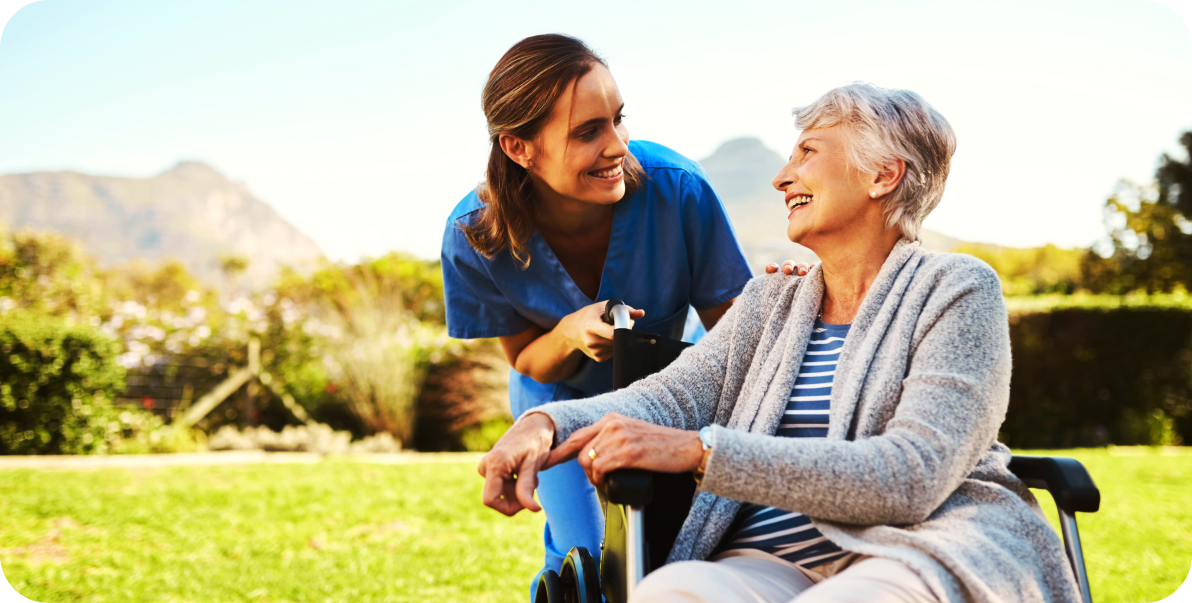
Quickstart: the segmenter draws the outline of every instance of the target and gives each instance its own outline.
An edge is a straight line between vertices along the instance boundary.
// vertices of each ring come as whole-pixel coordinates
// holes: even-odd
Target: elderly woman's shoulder
[[[776,273],[758,275],[749,280],[741,295],[742,298],[757,298],[761,300],[767,300],[778,296],[789,287],[797,287],[807,276],[790,275],[784,274],[781,270]]]
[[[919,268],[920,275],[929,275],[939,280],[958,283],[967,282],[974,285],[992,287],[1000,291],[1000,279],[996,271],[986,262],[972,255],[960,253],[934,252],[926,252]]]

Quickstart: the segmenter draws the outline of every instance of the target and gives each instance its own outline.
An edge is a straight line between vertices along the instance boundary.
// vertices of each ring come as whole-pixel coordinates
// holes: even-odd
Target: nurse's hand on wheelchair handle
[[[541,413],[533,413],[524,416],[512,426],[480,461],[477,471],[486,479],[482,495],[484,504],[508,516],[512,516],[524,508],[537,513],[541,508],[533,497],[538,482],[537,472],[550,467],[549,460],[555,429],[553,421],[549,416]]]
[[[584,307],[577,311],[564,317],[556,327],[559,331],[573,347],[598,362],[603,362],[612,358],[614,328],[603,321],[606,301],[601,301]],[[630,308],[630,318],[635,320],[644,317],[645,311]]]
[[[783,273],[789,275],[797,273],[798,276],[805,276],[809,271],[813,264],[808,264],[803,262],[797,263],[792,260],[787,260],[782,263],[781,268]],[[772,274],[778,272],[780,267],[776,262],[766,265],[765,270],[767,274]]]
[[[697,468],[703,456],[703,446],[696,432],[660,426],[611,412],[589,427],[578,430],[551,452],[547,467],[577,458],[592,484],[602,488],[607,474],[615,470],[629,468],[671,473],[689,472]]]

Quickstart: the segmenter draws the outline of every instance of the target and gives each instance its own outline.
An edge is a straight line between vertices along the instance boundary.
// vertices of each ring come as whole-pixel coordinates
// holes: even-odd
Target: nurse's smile
[[[586,173],[591,177],[605,184],[615,185],[621,182],[623,178],[623,171],[621,165],[618,164],[611,167],[602,169],[594,170]]]

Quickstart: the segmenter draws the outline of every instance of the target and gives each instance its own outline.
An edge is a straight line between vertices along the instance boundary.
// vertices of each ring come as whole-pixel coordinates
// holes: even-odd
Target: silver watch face
[[[710,427],[704,427],[699,430],[698,435],[702,443],[705,450],[711,447],[712,441],[712,431]]]

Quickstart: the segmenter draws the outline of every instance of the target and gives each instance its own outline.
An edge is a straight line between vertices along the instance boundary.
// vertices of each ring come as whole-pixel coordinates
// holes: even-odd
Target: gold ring
[[[590,460],[595,460],[597,456],[597,453],[594,447],[589,450],[588,456]]]

